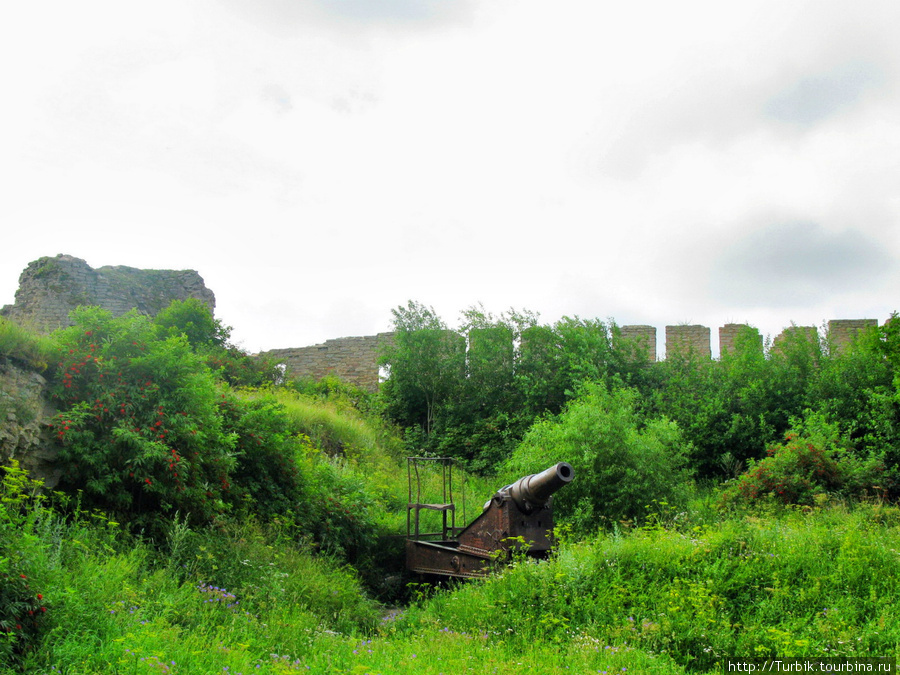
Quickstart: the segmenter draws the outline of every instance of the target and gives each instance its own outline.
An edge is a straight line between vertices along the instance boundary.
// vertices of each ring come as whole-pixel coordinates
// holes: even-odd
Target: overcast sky
[[[830,318],[885,318],[900,307],[900,4],[895,0],[612,2],[596,0],[161,0],[155,2],[31,0],[0,9],[0,224],[0,304],[12,304],[20,273],[31,260],[66,252],[95,266],[118,265],[159,269],[196,269],[216,295],[218,315],[247,350],[307,346],[331,338],[390,330],[391,309],[412,299],[432,306],[453,326],[461,310],[480,302],[495,314],[511,307],[536,311],[547,324],[565,315],[656,325],[661,349],[666,324],[697,323],[716,329],[726,323],[751,323],[768,336],[793,323],[819,326]]]

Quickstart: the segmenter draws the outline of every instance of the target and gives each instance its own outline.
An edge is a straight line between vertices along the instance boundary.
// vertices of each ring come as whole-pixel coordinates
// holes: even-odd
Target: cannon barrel
[[[543,507],[550,499],[555,492],[573,480],[574,476],[574,469],[568,462],[560,462],[539,473],[523,477],[511,485],[502,488],[500,492],[507,492],[521,511],[530,512],[535,508]]]

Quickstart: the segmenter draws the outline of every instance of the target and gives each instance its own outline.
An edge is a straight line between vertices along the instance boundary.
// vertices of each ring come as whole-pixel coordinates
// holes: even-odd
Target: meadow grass
[[[752,510],[723,512],[710,494],[677,514],[664,505],[641,527],[623,525],[577,541],[560,529],[560,546],[548,561],[519,560],[485,581],[409,586],[412,600],[403,608],[381,606],[370,597],[356,568],[307,546],[296,534],[304,523],[219,519],[214,526],[192,529],[184,519],[173,519],[163,540],[146,541],[127,533],[104,515],[69,508],[65,517],[32,495],[8,470],[0,503],[0,563],[25,575],[48,608],[39,637],[3,673],[127,674],[294,673],[663,673],[714,672],[725,656],[899,656],[900,626],[894,619],[900,599],[900,509],[891,505],[826,503],[804,510],[758,505]],[[311,488],[334,487],[369,504],[376,524],[386,533],[404,535],[408,485],[405,465],[360,418],[354,423],[328,431],[345,450],[332,457],[310,452],[298,458],[311,481],[319,465],[332,479]],[[295,397],[284,401],[298,434],[348,415]],[[470,521],[499,485],[455,471],[458,504],[465,494]],[[425,493],[441,491],[438,470],[421,472]],[[383,559],[368,574],[388,573]],[[397,555],[395,548],[383,547],[384,558]]]
[[[585,635],[568,643],[519,641],[514,636],[458,632],[440,625],[433,617],[423,621],[418,630],[396,629],[401,620],[366,599],[350,571],[327,561],[268,543],[254,527],[231,532],[220,545],[230,544],[238,571],[226,571],[232,590],[201,579],[222,569],[220,556],[206,557],[212,534],[190,547],[199,563],[188,572],[179,561],[161,561],[151,547],[127,537],[100,515],[68,525],[48,512],[30,530],[34,537],[26,554],[34,584],[43,590],[49,609],[49,625],[40,643],[28,653],[20,669],[7,672],[84,674],[169,673],[429,673],[604,672],[679,672],[666,657],[652,657],[637,650],[608,647]]]
[[[31,367],[41,370],[45,369],[52,357],[55,345],[52,338],[42,335],[35,331],[4,318],[0,316],[0,356],[11,358],[21,362]]]
[[[762,515],[732,514],[717,524],[650,527],[602,534],[589,541],[566,541],[551,560],[539,563],[523,560],[485,581],[421,588],[420,597],[405,609],[389,611],[367,599],[352,570],[336,562],[296,550],[252,525],[235,526],[229,531],[183,532],[179,557],[167,560],[146,543],[136,542],[98,515],[68,524],[49,512],[33,520],[19,544],[30,575],[49,603],[48,630],[19,673],[412,673],[713,672],[724,656],[898,656],[900,629],[893,617],[900,597],[900,509],[869,503],[850,508],[835,506],[806,513],[788,510]]]
[[[633,647],[650,653],[667,654],[689,670],[708,671],[727,656],[793,657],[856,656],[897,657],[900,640],[900,625],[891,619],[900,599],[900,509],[878,504],[862,504],[852,509],[836,506],[807,513],[789,510],[764,515],[733,515],[716,524],[703,526],[686,523],[680,528],[651,527],[603,534],[591,541],[565,542],[551,561],[540,564],[524,560],[488,580],[438,594],[410,609],[397,630],[418,631],[422,623],[437,622],[459,632],[518,635],[524,641],[568,643],[584,635],[615,647]]]

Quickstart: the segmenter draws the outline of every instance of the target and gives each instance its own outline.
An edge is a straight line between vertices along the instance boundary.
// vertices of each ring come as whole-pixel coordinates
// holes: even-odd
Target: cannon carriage
[[[452,577],[471,578],[486,576],[503,554],[515,549],[533,557],[545,557],[551,549],[553,524],[552,498],[554,493],[574,479],[574,470],[569,463],[560,462],[537,474],[529,475],[499,489],[484,506],[480,514],[464,527],[456,528],[456,505],[453,498],[452,461],[448,458],[409,458],[409,493],[406,548],[407,569],[417,573]],[[441,502],[422,502],[420,468],[426,463],[436,463],[440,469],[442,481]],[[422,511],[435,511],[441,514],[440,532],[422,532]]]

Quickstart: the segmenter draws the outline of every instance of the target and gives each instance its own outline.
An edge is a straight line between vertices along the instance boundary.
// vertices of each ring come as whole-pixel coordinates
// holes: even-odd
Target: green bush
[[[212,312],[206,304],[197,298],[189,298],[183,301],[176,300],[156,315],[153,321],[161,338],[183,336],[196,352],[203,355],[207,365],[231,386],[257,387],[278,384],[282,378],[282,373],[274,360],[249,355],[243,350],[230,342],[231,329],[213,316]]]
[[[836,426],[827,424],[821,415],[811,415],[805,424],[787,434],[784,442],[769,447],[765,458],[759,461],[751,461],[747,471],[728,483],[722,492],[722,503],[727,504],[751,504],[758,500],[770,499],[778,503],[810,506],[826,501],[829,495],[853,498],[868,496],[882,496],[893,482],[882,461],[874,454],[862,459],[849,451],[839,438]]]
[[[626,519],[640,520],[656,508],[653,503],[665,502],[673,506],[683,501],[689,493],[690,474],[685,465],[685,451],[680,431],[675,424],[665,419],[655,419],[643,425],[636,412],[637,394],[633,390],[590,383],[556,418],[543,421],[533,426],[504,467],[504,475],[510,478],[537,472],[558,461],[569,461],[575,470],[575,480],[554,496],[557,514],[580,530],[589,531],[599,526]]]
[[[229,475],[232,488],[225,498],[236,510],[248,515],[253,514],[267,520],[280,515],[297,512],[307,498],[295,456],[302,441],[292,434],[283,406],[268,398],[244,399],[228,392],[219,405],[225,427],[235,435],[235,463]]]
[[[189,298],[183,301],[175,300],[169,306],[158,313],[153,320],[162,337],[171,337],[184,336],[192,347],[225,347],[229,338],[231,329],[215,318],[207,305],[197,298]]]
[[[29,556],[29,550],[36,538],[34,532],[33,509],[40,506],[40,482],[30,480],[25,472],[14,459],[10,465],[2,468],[2,481],[0,485],[0,664],[8,665],[17,662],[35,647],[46,627],[46,614],[48,610],[42,594],[36,590],[29,576],[33,562]]]
[[[85,505],[114,513],[141,527],[151,524],[159,515],[189,514],[193,522],[206,522],[225,510],[235,459],[236,435],[224,427],[220,407],[225,397],[216,379],[182,336],[159,339],[149,318],[133,313],[115,319],[101,308],[78,308],[72,315],[75,325],[56,334],[60,347],[50,394],[60,411],[51,424],[64,471],[59,487],[70,492],[83,490]]]

